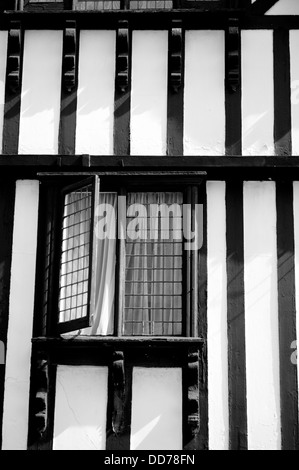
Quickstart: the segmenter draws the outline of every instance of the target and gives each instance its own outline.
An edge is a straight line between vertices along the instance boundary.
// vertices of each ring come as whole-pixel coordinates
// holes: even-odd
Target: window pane
[[[65,196],[65,202],[63,219],[62,240],[62,254],[61,259],[60,282],[59,309],[59,322],[61,323],[81,318],[86,316],[88,308],[89,271],[90,237],[92,198],[91,186],[87,186]]]
[[[63,3],[63,0],[29,0],[29,3]]]
[[[73,5],[73,10],[90,11],[115,10],[118,10],[123,9],[121,5],[121,0],[95,0],[91,1],[87,0],[74,0]]]
[[[87,11],[96,10],[121,10],[125,9],[138,10],[148,10],[173,9],[173,0],[126,0],[128,1],[120,0],[95,0],[91,1],[87,0],[74,0],[73,7],[74,10],[83,10]]]
[[[88,336],[99,335],[112,335],[114,331],[115,285],[116,245],[117,193],[99,193],[99,206],[95,208],[95,228],[96,240],[94,248],[97,254],[97,260],[95,269],[93,273],[93,279],[95,287],[95,309],[90,313],[91,319],[91,326],[77,331],[73,331],[72,334]],[[86,257],[84,259],[84,272],[63,274],[62,279],[68,281],[61,285],[61,304],[64,308],[63,312],[65,319],[60,321],[69,320],[83,316],[85,305],[87,301],[89,285],[88,278],[89,258],[89,241],[87,236],[85,242]],[[75,219],[79,224],[80,218],[84,219],[77,207],[73,209],[67,209],[70,205],[74,206],[74,201],[66,206],[66,214],[65,219],[64,242],[68,248],[64,256],[67,264],[74,265],[80,253],[76,237],[70,237],[69,234]],[[90,210],[88,201],[83,202],[85,218]],[[87,229],[81,221],[80,235],[84,237]],[[83,273],[87,275],[82,278]]]
[[[201,7],[206,4],[209,8],[213,4],[221,6],[221,0],[73,0],[72,3],[64,3],[64,0],[24,0],[24,9],[41,10],[45,9],[48,10],[52,8],[54,10],[70,9],[82,11],[100,11],[123,10],[160,10],[183,9],[187,9]],[[14,0],[12,0],[12,5],[14,5]]]
[[[124,317],[123,335],[144,335],[167,336],[182,334],[182,288],[183,224],[183,193],[129,193],[127,200],[127,215],[126,264]]]

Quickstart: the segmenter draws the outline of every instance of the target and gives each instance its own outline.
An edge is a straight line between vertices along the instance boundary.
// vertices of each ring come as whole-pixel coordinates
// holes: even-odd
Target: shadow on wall
[[[247,116],[243,118],[243,155],[248,156],[260,155],[263,156],[271,156],[275,154],[273,136],[273,114],[268,110],[264,109],[260,109],[260,112],[252,110]]]
[[[134,438],[134,449],[132,450],[142,450],[143,442],[146,440],[151,440],[151,434],[153,437],[156,431],[157,431],[156,428],[159,422],[160,420],[161,422],[162,415],[160,415],[156,417],[139,429],[135,431],[133,438]]]

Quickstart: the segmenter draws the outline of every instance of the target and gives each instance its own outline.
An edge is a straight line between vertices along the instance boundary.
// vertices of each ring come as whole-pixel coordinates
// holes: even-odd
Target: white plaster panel
[[[53,450],[105,450],[106,440],[107,390],[108,392],[108,367],[81,366],[58,366],[57,373],[54,428]]]
[[[243,156],[269,155],[274,155],[274,92],[273,69],[273,31],[257,30],[249,31],[242,31],[241,37],[242,51],[242,126]]]
[[[227,282],[226,259],[226,218],[225,195],[225,182],[219,181],[207,181],[207,218],[208,272],[208,307],[207,311],[208,337],[208,360],[209,406],[209,450],[227,450],[229,438],[228,384],[228,348],[227,325]]]
[[[113,155],[113,140],[115,77],[115,59],[116,37],[115,31],[92,31],[83,30],[80,34],[79,69],[76,139],[76,154],[107,155]]]
[[[133,369],[132,403],[131,450],[182,450],[182,370],[177,368],[141,368],[137,367]]]
[[[273,16],[280,15],[298,15],[299,13],[299,4],[298,0],[279,0],[275,5],[266,12],[266,15],[275,15]]]
[[[189,156],[196,155],[208,156],[211,155],[225,155],[225,91],[224,87],[225,81],[225,55],[224,51],[225,43],[223,31],[214,31],[200,30],[198,31],[186,31],[185,40],[185,77],[184,100],[184,154]]]
[[[131,155],[166,155],[167,110],[167,93],[168,31],[133,31],[132,48],[132,80],[131,103]]]
[[[62,47],[63,31],[44,31],[28,30],[25,33],[22,87],[20,120],[19,141],[19,154],[58,154],[58,140],[60,116],[61,91]]]
[[[29,392],[30,378],[31,344],[33,321],[36,257],[39,190],[39,181],[19,180],[16,184],[16,193],[13,238],[10,297],[6,365],[3,425],[3,435],[2,450],[27,450]]]
[[[244,265],[245,299],[246,360],[248,435],[249,450],[279,450],[281,446],[280,397],[278,308],[277,287],[277,251],[276,228],[276,190],[274,182],[244,182]]]

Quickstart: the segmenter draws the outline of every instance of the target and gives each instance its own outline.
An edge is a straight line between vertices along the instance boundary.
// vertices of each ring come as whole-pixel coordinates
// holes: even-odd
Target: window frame
[[[83,10],[74,8],[73,0],[43,0],[39,1],[21,0],[21,3],[17,3],[15,8],[16,10],[37,11],[64,11],[92,11],[96,12],[98,11],[105,12],[142,11],[149,12],[165,10],[167,11],[180,10],[190,10],[213,11],[228,9],[233,10],[246,8],[250,5],[249,1],[241,0],[172,0],[174,5],[170,8],[132,8],[128,7],[130,0],[120,0],[120,8],[116,9],[112,8],[108,9],[104,8],[100,10],[95,9],[89,10],[84,8]],[[96,3],[104,0],[93,0]],[[83,3],[89,0],[79,0]]]
[[[190,257],[195,256],[200,257],[196,281],[199,290],[197,315],[194,319],[200,334],[195,335],[194,331],[187,337],[166,337],[160,338],[148,336],[142,337],[60,337],[57,333],[55,313],[55,298],[58,294],[55,282],[57,258],[54,256],[59,248],[59,240],[61,209],[59,205],[62,188],[70,182],[76,183],[95,172],[76,173],[52,172],[38,173],[41,184],[39,214],[36,291],[32,347],[32,365],[29,414],[29,432],[28,449],[52,449],[55,410],[56,366],[91,366],[108,368],[108,388],[106,449],[130,449],[131,404],[132,400],[132,376],[134,367],[177,367],[182,369],[182,413],[183,449],[205,449],[208,441],[207,336],[207,247],[206,226],[207,222],[206,187],[206,173],[199,171],[172,171],[122,170],[112,171],[106,170],[97,174],[101,175],[101,190],[107,190],[105,183],[112,189],[115,177],[129,185],[129,180],[136,189],[136,177],[144,190],[143,182],[147,182],[152,186],[170,184],[177,189],[178,185],[196,185],[199,189],[199,203],[203,203],[203,246],[199,251],[190,253]],[[44,302],[43,288],[46,284],[49,291],[46,311],[43,310]],[[115,434],[116,424],[121,421],[124,426],[124,433]],[[40,396],[43,397],[43,413],[39,412],[41,408]],[[42,276],[49,263],[49,274]],[[195,281],[190,272],[190,281]]]
[[[42,234],[39,238],[39,265],[45,265],[46,241],[46,225],[50,223],[53,227],[51,246],[51,260],[48,286],[42,279],[38,279],[37,286],[35,307],[37,320],[35,324],[39,325],[37,336],[58,337],[64,332],[58,326],[58,314],[60,259],[62,225],[61,225],[63,209],[62,202],[62,195],[65,188],[86,186],[87,175],[64,175],[52,177],[48,175],[42,181],[45,191],[44,195],[48,210],[43,212],[40,229]],[[125,259],[121,252],[125,248],[117,238],[116,260],[114,329],[112,335],[102,336],[103,339],[137,338],[148,341],[156,338],[185,339],[199,337],[200,304],[198,291],[200,270],[199,259],[201,255],[200,250],[190,251],[183,250],[183,285],[182,302],[183,330],[181,336],[128,336],[122,335],[122,304],[124,283],[120,284],[121,269],[119,265]],[[166,191],[182,191],[184,195],[184,203],[193,204],[193,214],[196,203],[202,204],[205,212],[205,187],[203,175],[185,174],[187,172],[178,172],[173,176],[144,171],[123,174],[117,171],[112,175],[100,174],[100,187],[102,192],[116,192],[120,195],[124,195],[125,190],[129,192],[148,191]],[[45,303],[43,299],[45,292],[50,300]],[[197,194],[191,192],[192,186],[197,188]],[[43,316],[45,320],[41,321],[41,311],[44,307]],[[53,195],[56,199],[56,204],[53,205]],[[50,192],[50,196],[45,195]]]
[[[60,225],[61,229],[60,234],[60,246],[62,246],[63,221],[66,196],[79,189],[89,186],[91,187],[91,216],[89,237],[90,241],[88,285],[88,291],[87,312],[85,316],[65,322],[59,322],[59,305],[57,308],[58,313],[57,324],[57,332],[60,334],[81,329],[90,326],[90,322],[91,312],[94,307],[94,297],[95,285],[94,278],[95,266],[97,261],[95,233],[94,226],[95,228],[95,208],[98,204],[99,200],[100,184],[98,176],[94,175],[79,182],[63,187],[61,194],[61,216]],[[59,255],[60,262],[59,265],[59,273],[58,278],[60,283],[60,276],[62,251],[61,247]],[[59,295],[58,297],[58,303],[59,301]]]
[[[118,239],[117,244],[117,258],[118,264],[116,267],[116,303],[114,323],[114,336],[120,338],[133,338],[139,336],[131,335],[124,335],[122,330],[124,325],[123,319],[124,317],[124,303],[125,299],[126,269],[125,265],[126,259],[126,239]],[[189,324],[188,317],[189,317],[186,306],[186,296],[188,289],[184,272],[186,269],[186,252],[183,248],[182,257],[182,334],[178,336],[174,335],[142,335],[141,338],[155,338],[159,337],[166,338],[180,338],[189,337],[187,326]],[[125,195],[131,192],[137,193],[150,191],[151,192],[159,192],[163,189],[155,188],[155,191],[152,191],[152,184],[147,187],[143,185],[141,187],[136,181],[135,184],[126,187],[122,186],[118,195]],[[183,192],[183,204],[188,203],[187,198],[187,193],[186,189],[175,186],[171,187],[173,183],[169,182],[170,189],[167,187],[167,192]],[[182,243],[185,242],[183,238]]]

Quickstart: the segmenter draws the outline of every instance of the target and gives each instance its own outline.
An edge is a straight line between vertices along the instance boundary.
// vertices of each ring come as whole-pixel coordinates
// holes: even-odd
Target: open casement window
[[[61,233],[59,264],[58,333],[70,333],[75,336],[184,337],[196,336],[198,309],[197,291],[198,287],[198,257],[203,215],[202,206],[199,202],[199,186],[185,184],[180,185],[133,185],[110,188],[109,183],[100,191],[99,181],[97,176],[62,190]]]
[[[41,11],[55,11],[72,9],[72,0],[14,0],[18,5],[18,9],[22,10],[22,9],[26,10]]]
[[[97,260],[97,246],[95,236],[95,209],[99,202],[99,179],[96,175],[78,184],[66,187],[62,192],[62,214],[60,263],[59,282],[58,323],[58,332],[62,333],[89,327],[92,320],[92,313],[95,308],[95,272]]]

